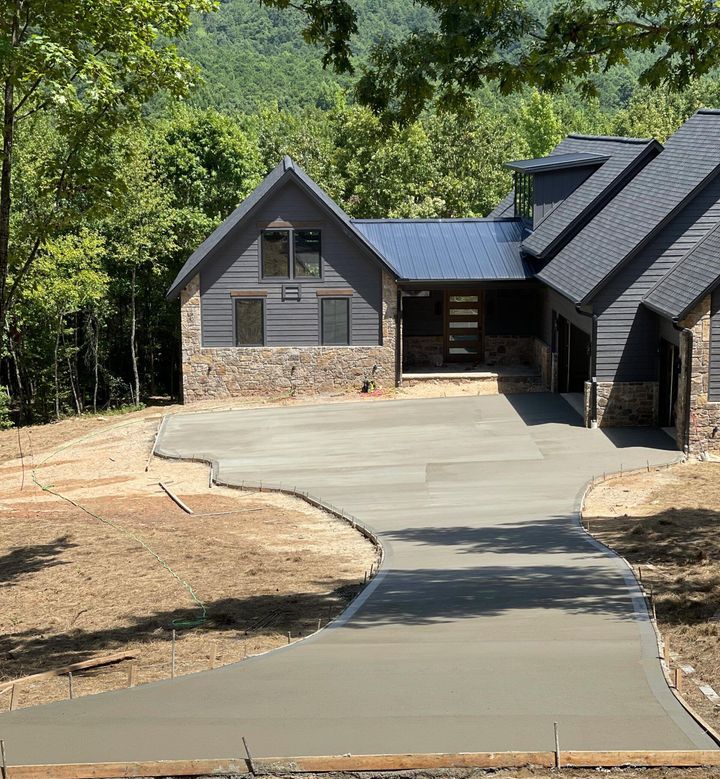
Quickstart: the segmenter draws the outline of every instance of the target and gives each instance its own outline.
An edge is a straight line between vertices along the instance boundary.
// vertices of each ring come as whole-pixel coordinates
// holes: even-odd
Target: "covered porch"
[[[404,283],[400,285],[400,302],[402,383],[437,382],[483,382],[500,393],[546,389],[541,363],[544,356],[539,353],[538,336],[541,305],[541,288],[531,280],[500,282],[475,282],[435,284]]]

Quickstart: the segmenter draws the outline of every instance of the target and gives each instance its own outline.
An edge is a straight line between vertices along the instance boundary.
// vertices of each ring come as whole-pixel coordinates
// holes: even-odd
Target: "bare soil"
[[[709,685],[720,694],[720,462],[691,462],[610,479],[596,486],[589,494],[584,511],[584,521],[594,536],[624,557],[641,577],[647,591],[653,591],[658,626],[664,639],[669,640],[672,666],[690,666],[694,671],[684,677],[682,693],[693,708],[716,730],[720,730],[720,707],[708,699],[700,690],[700,684]]]
[[[366,573],[377,560],[376,548],[345,523],[295,498],[208,486],[207,465],[148,458],[160,418],[156,408],[117,417],[69,419],[49,426],[20,429],[23,457],[18,459],[17,430],[4,431],[0,437],[0,512],[0,682],[121,650],[135,652],[138,684],[170,676],[173,620],[195,620],[204,612],[191,596],[190,587],[207,610],[207,621],[192,629],[176,629],[176,674],[181,675],[236,661],[303,638],[339,614],[361,588]],[[75,697],[127,686],[129,662],[74,674],[73,689]],[[16,688],[16,704],[21,707],[69,697],[67,676]],[[195,512],[185,513],[158,487],[161,480]],[[0,695],[0,709],[9,706],[9,694]]]

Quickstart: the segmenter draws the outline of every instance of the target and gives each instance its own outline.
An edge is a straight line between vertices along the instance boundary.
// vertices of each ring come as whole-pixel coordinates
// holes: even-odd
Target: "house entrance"
[[[558,392],[563,393],[579,393],[584,392],[584,385],[591,375],[591,339],[589,335],[574,325],[562,316],[558,315],[557,320],[558,375]]]
[[[446,291],[444,307],[445,316],[444,339],[444,359],[446,363],[471,361],[472,362],[482,362],[484,355],[483,345],[484,337],[484,296],[481,289],[471,291]]]
[[[661,427],[674,427],[676,423],[676,409],[680,371],[681,366],[678,346],[666,340],[661,338],[660,343],[660,364],[658,421]]]

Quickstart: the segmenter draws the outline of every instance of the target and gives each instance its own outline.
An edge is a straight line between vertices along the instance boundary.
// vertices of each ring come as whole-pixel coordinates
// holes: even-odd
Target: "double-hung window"
[[[262,278],[307,279],[319,279],[321,275],[321,231],[317,229],[266,229],[261,232]]]
[[[235,332],[235,346],[264,346],[265,338],[264,315],[264,298],[234,298]]]
[[[323,297],[321,301],[321,344],[326,345],[349,345],[350,341],[350,297],[335,298]]]

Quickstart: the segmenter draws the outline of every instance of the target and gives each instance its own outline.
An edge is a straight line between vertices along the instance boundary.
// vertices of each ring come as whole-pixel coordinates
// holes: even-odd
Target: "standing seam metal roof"
[[[681,259],[674,268],[659,281],[648,293],[644,299],[644,303],[657,312],[674,319],[682,319],[696,302],[715,287],[720,281],[720,224],[718,224]]]
[[[720,112],[702,109],[688,120],[667,142],[663,151],[646,165],[538,274],[538,278],[576,302],[587,302],[601,284],[627,259],[643,246],[717,171],[720,164]]]
[[[354,224],[397,270],[399,278],[405,280],[510,280],[531,278],[533,274],[528,262],[522,256],[520,247],[524,227],[519,220],[467,219],[446,220],[352,220]]]

